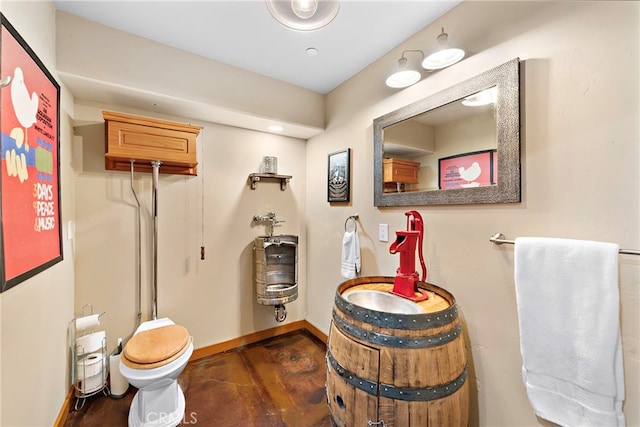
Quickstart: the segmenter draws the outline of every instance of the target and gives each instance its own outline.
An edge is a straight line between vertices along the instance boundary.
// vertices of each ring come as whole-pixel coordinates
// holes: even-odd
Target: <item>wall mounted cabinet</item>
[[[172,122],[103,111],[103,116],[105,120],[105,166],[107,170],[129,171],[131,167],[131,160],[134,160],[134,170],[144,172],[152,172],[150,161],[161,161],[160,173],[190,175],[197,175],[196,139],[200,131],[199,127]]]

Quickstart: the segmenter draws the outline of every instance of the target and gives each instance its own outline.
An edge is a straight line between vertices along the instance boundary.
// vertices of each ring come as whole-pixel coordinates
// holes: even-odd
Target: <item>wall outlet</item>
[[[388,224],[379,224],[379,241],[383,242],[387,242],[389,241],[388,228]]]

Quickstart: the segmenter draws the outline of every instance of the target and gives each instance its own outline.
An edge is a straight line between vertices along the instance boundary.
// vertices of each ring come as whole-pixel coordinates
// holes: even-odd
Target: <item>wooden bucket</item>
[[[404,427],[408,426],[433,427],[467,426],[469,406],[467,376],[468,370],[460,321],[453,295],[441,288],[425,282],[418,282],[419,287],[428,291],[429,299],[418,304],[424,312],[417,314],[394,314],[363,308],[348,301],[344,296],[355,290],[374,290],[387,291],[393,288],[393,277],[363,277],[344,282],[337,288],[327,348],[327,395],[332,425],[343,427],[374,425]]]

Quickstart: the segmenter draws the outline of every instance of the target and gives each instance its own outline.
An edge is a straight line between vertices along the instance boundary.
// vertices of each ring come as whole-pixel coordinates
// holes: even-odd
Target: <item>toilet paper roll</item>
[[[85,330],[100,325],[99,314],[93,314],[86,316],[75,318],[76,330],[79,331]]]
[[[81,380],[101,374],[105,366],[104,359],[102,353],[91,353],[77,362],[77,378]]]
[[[110,387],[111,397],[119,398],[125,395],[128,389],[129,385],[128,381],[121,373],[119,368],[120,360],[120,354],[115,355],[111,355],[109,359],[110,367]]]
[[[99,331],[94,333],[86,335],[76,338],[76,347],[78,354],[88,353],[92,353],[97,351],[101,348],[105,338],[105,331]]]
[[[99,373],[96,375],[79,380],[79,387],[80,391],[84,394],[94,392],[99,390],[103,388],[106,383],[106,376],[103,375],[103,373]]]

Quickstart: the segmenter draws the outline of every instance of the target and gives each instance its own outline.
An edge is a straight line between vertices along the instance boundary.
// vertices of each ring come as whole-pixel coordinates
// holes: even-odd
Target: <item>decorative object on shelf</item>
[[[337,16],[340,6],[339,1],[335,0],[266,0],[266,4],[269,11],[276,20],[285,27],[295,30],[304,31],[313,31],[328,25]]]
[[[263,159],[263,169],[264,173],[269,174],[277,174],[277,157],[271,156],[264,156]]]
[[[442,26],[441,33],[438,35],[436,45],[432,53],[426,56],[422,50],[404,50],[398,62],[398,70],[386,79],[386,85],[393,88],[403,88],[408,87],[420,81],[422,74],[414,68],[409,67],[407,58],[404,54],[411,53],[419,53],[421,56],[421,64],[424,69],[430,72],[448,67],[458,62],[464,58],[465,52],[463,49],[450,45],[447,34]]]
[[[4,16],[0,14],[1,27],[0,44],[1,71],[8,74],[0,76],[2,90],[0,124],[1,134],[0,153],[8,176],[1,179],[0,194],[0,219],[1,225],[0,260],[0,293],[45,270],[63,259],[60,219],[59,122],[60,86],[33,51]]]
[[[264,179],[271,179],[280,180],[281,190],[283,191],[287,188],[287,184],[293,177],[289,175],[282,175],[263,173],[253,173],[249,175],[249,180],[251,189],[256,189],[258,182]]]
[[[350,149],[328,154],[328,202],[348,202],[350,199]]]

